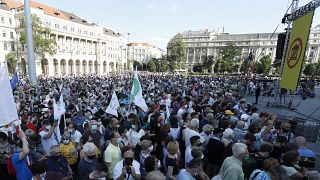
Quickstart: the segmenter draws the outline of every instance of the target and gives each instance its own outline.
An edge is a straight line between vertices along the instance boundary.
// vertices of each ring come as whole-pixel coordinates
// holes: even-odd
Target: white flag
[[[147,111],[148,109],[147,105],[144,99],[142,94],[142,90],[140,82],[138,78],[138,75],[136,70],[135,72],[133,81],[133,85],[131,91],[131,99],[133,103],[140,107],[143,111]]]
[[[59,100],[59,101],[54,103],[54,119],[56,120],[60,120],[61,116],[62,115],[66,112],[65,108],[65,104],[63,100],[63,96],[61,93]]]
[[[0,67],[0,126],[9,124],[10,123],[13,121],[18,119],[18,117],[16,105],[14,101],[12,90],[8,74],[6,65],[2,65],[4,66]]]
[[[106,110],[106,113],[114,115],[117,117],[118,117],[118,113],[117,110],[119,106],[120,108],[120,105],[117,97],[115,92],[114,91],[110,102]]]

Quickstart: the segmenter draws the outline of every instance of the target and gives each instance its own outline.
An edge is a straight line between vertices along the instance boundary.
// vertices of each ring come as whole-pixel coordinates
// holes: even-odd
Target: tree
[[[179,68],[180,69],[185,67],[186,61],[186,45],[182,39],[182,35],[178,33],[178,34],[173,37],[168,43],[167,47],[168,59],[170,71],[174,71],[174,70]]]
[[[38,16],[34,15],[32,15],[32,25],[33,35],[34,47],[34,51],[35,53],[39,53],[40,57],[44,58],[45,57],[45,53],[47,53],[52,56],[56,53],[56,39],[51,37],[51,32],[50,28],[41,25],[43,24]],[[25,26],[24,19],[22,19],[22,23],[20,24],[21,34],[20,42],[25,45],[26,45],[26,31]]]
[[[198,62],[197,64],[193,65],[193,72],[199,72],[199,73],[203,72],[203,64]]]
[[[7,63],[8,69],[9,74],[13,75],[15,73],[17,66],[17,58],[16,53],[12,52],[9,53],[5,55],[5,59]]]
[[[316,71],[315,64],[311,63],[308,64],[307,63],[303,71],[303,72],[306,76],[310,76],[315,75]]]
[[[237,71],[238,67],[236,62],[237,58],[236,57],[240,56],[240,53],[237,47],[234,43],[228,43],[227,46],[221,48],[219,53],[220,57],[220,61],[218,65],[219,65],[219,72],[225,73],[223,72],[226,72],[231,73]]]
[[[161,57],[156,59],[157,61],[156,60],[157,70],[159,72],[164,72],[168,70],[169,64],[168,60],[166,55],[162,55]]]
[[[202,68],[206,69],[208,72],[211,71],[212,66],[214,62],[213,56],[211,55],[207,56],[203,56]]]
[[[135,60],[133,60],[133,67],[134,71],[136,68],[139,70],[143,69],[142,68],[142,66],[140,62]]]
[[[237,60],[235,58],[240,55],[240,52],[237,46],[233,43],[227,43],[227,46],[225,46],[221,48],[219,53],[222,60],[229,61],[233,61]]]
[[[258,61],[254,63],[254,68],[253,72],[257,74],[261,74],[265,72],[264,71],[263,64],[260,62]]]
[[[269,55],[265,55],[267,56],[263,56],[260,60],[262,68],[262,73],[267,74],[270,72],[271,68],[271,63],[272,61]]]
[[[316,64],[315,62],[315,76],[320,76],[320,62],[319,60]]]
[[[157,61],[156,58],[153,58],[149,60],[147,66],[147,70],[150,72],[156,72],[157,69],[156,62]]]

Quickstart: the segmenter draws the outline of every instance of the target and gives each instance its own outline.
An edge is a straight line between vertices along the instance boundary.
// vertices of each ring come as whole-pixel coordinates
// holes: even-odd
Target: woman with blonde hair
[[[178,164],[178,160],[177,156],[179,147],[179,144],[177,142],[173,141],[174,142],[169,142],[167,146],[168,154],[166,157],[166,167],[167,171],[166,175],[170,180],[174,180],[177,178],[175,178],[179,172],[177,164]]]

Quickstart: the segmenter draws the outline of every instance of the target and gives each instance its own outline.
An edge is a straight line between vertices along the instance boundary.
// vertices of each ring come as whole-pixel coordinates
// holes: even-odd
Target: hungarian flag
[[[138,78],[138,74],[136,70],[135,72],[133,81],[133,85],[131,91],[131,101],[139,107],[144,111],[147,111],[148,109],[147,105],[144,99],[142,94],[142,90],[140,82]]]

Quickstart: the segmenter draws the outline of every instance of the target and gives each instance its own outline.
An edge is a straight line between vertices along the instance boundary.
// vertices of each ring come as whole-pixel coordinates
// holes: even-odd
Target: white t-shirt
[[[127,133],[127,135],[129,142],[131,142],[133,146],[136,146],[137,143],[140,142],[140,138],[144,135],[145,135],[145,133],[143,129],[140,129],[139,132],[133,131],[135,130],[130,129]]]
[[[201,134],[197,132],[188,128],[186,128],[184,132],[185,141],[185,145],[186,147],[190,146],[190,138],[194,136],[199,136],[202,144],[204,141],[203,137],[200,135]]]
[[[285,170],[287,175],[290,177],[296,173],[298,172],[294,167],[290,167],[282,165],[280,166]]]
[[[60,141],[59,135],[57,135],[58,141],[57,141],[55,137],[55,133],[53,133],[51,137],[46,139],[44,139],[44,136],[48,134],[50,132],[48,131],[49,132],[43,131],[42,131],[38,134],[41,136],[42,140],[42,146],[47,156],[48,155],[49,157],[50,153],[50,149],[52,145],[58,145]]]
[[[191,146],[188,146],[185,151],[185,165],[186,167],[187,163],[193,159],[191,152]]]
[[[117,163],[116,164],[113,170],[113,178],[116,179],[122,174],[123,162],[123,160],[122,160]],[[135,174],[140,175],[140,163],[135,160],[134,159],[132,165],[135,171]],[[131,174],[126,174],[126,175],[125,179],[128,180],[134,180],[134,179]],[[129,177],[129,178],[126,177],[130,176]]]
[[[82,134],[78,131],[76,129],[74,134],[71,134],[71,138],[74,142],[79,143],[82,136]]]
[[[175,140],[179,139],[180,133],[180,127],[176,128],[170,128],[169,136],[170,134]]]

